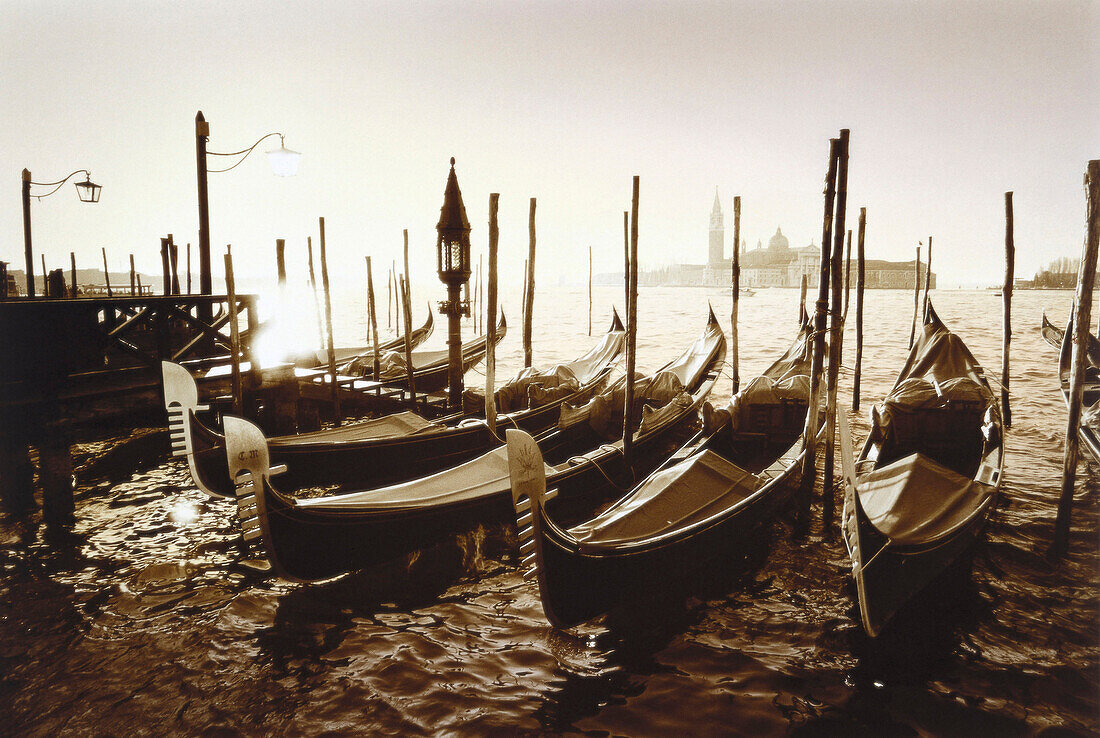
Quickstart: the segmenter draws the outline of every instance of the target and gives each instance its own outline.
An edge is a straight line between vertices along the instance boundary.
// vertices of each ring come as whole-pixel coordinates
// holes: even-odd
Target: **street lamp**
[[[460,300],[460,289],[470,276],[470,228],[454,168],[455,160],[452,156],[438,228],[437,247],[438,277],[447,285],[448,299],[439,303],[440,311],[448,316],[448,341],[449,359],[448,376],[450,405],[456,406],[461,403],[463,387],[461,329],[461,317],[470,315],[469,302]]]
[[[31,172],[27,169],[22,169],[22,197],[27,287],[27,297],[35,297],[35,288],[33,268],[33,256],[30,213],[30,200],[32,196],[40,200],[55,193],[68,181],[76,175],[81,173],[85,174],[85,181],[75,183],[79,198],[81,202],[98,203],[102,187],[90,181],[90,172],[83,169],[78,169],[59,181],[47,183],[33,182]],[[31,186],[54,187],[50,191],[40,195],[32,195]]]
[[[212,280],[210,258],[209,213],[207,174],[229,171],[239,166],[261,142],[273,136],[280,136],[280,147],[267,152],[274,174],[285,177],[295,175],[301,154],[286,148],[283,134],[275,132],[264,135],[248,148],[236,152],[224,153],[207,151],[207,142],[209,135],[209,125],[202,112],[198,110],[195,121],[197,170],[198,180],[200,294],[212,294]],[[207,155],[213,156],[242,157],[235,163],[223,169],[208,169],[207,162]]]

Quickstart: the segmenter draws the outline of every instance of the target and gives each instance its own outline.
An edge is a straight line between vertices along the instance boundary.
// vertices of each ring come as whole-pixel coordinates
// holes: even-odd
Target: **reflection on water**
[[[510,529],[479,530],[375,570],[316,585],[288,585],[253,565],[239,544],[229,505],[198,493],[178,460],[78,491],[78,526],[72,540],[45,544],[36,528],[0,522],[0,700],[6,733],[25,735],[206,733],[293,734],[592,732],[598,734],[744,734],[945,735],[1090,734],[1099,728],[1097,492],[1100,468],[1088,460],[1080,469],[1071,553],[1061,566],[1047,561],[1060,474],[1064,412],[1055,379],[1055,353],[1042,342],[1037,329],[1042,306],[1058,318],[1068,311],[1071,294],[1023,292],[1015,296],[1013,407],[1004,499],[969,577],[876,641],[862,635],[842,543],[815,534],[804,544],[792,542],[790,521],[782,520],[745,543],[730,560],[708,564],[688,582],[658,582],[631,607],[567,632],[544,624],[534,584],[523,581],[510,553]],[[705,320],[706,301],[728,316],[730,298],[719,290],[666,288],[643,291],[639,366],[652,369],[676,353]],[[865,409],[889,388],[905,354],[912,303],[906,292],[870,292],[863,381]],[[797,290],[762,290],[740,302],[742,376],[751,376],[785,348],[795,329]],[[999,374],[1000,300],[982,291],[936,295],[936,309],[995,375]],[[585,294],[547,289],[535,312],[556,310],[537,330],[534,353],[538,363],[568,359],[588,347]],[[345,301],[337,342],[361,341],[361,297]],[[502,346],[500,378],[523,364],[518,332]],[[620,290],[597,291],[596,327]],[[842,402],[850,404],[851,375],[842,376]],[[851,416],[857,435],[868,429],[862,416]],[[721,380],[717,399],[729,398],[729,380]]]

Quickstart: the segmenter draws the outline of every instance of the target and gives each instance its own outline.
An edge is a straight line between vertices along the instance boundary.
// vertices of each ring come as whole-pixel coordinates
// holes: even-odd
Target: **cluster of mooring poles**
[[[837,395],[852,277],[852,230],[846,230],[849,129],[829,141],[829,162],[825,179],[820,268],[813,314],[807,312],[808,275],[802,275],[798,317],[812,321],[812,354],[809,405],[804,433],[805,449],[796,501],[796,536],[805,536],[809,529],[818,458],[818,439],[825,436],[821,515],[823,536],[833,537],[836,502],[834,484]],[[488,264],[484,275],[480,258],[475,272],[472,268],[469,224],[452,158],[437,230],[437,273],[447,290],[447,299],[439,302],[439,311],[448,318],[448,370],[446,407],[460,407],[463,393],[462,318],[473,318],[473,331],[486,334],[485,415],[491,431],[496,435],[495,360],[498,309],[499,193],[489,195]],[[1067,552],[1075,480],[1100,220],[1100,161],[1090,161],[1085,176],[1087,223],[1071,328],[1072,354],[1063,476],[1051,553],[1058,558]],[[623,455],[629,466],[633,452],[635,374],[637,346],[639,176],[633,176],[630,211],[623,211],[624,295],[626,303],[626,375],[623,428]],[[233,169],[266,137],[283,134],[269,133],[246,150],[223,155],[205,150],[210,128],[200,112],[196,116],[199,213],[199,295],[211,295],[210,238],[206,173]],[[314,268],[312,236],[307,237],[308,276],[323,348],[335,423],[342,421],[324,218],[318,220],[322,304]],[[403,231],[403,274],[392,261],[386,277],[387,327],[403,330],[408,405],[418,407],[412,336],[408,230]],[[247,414],[242,358],[248,360],[249,385],[256,390],[265,380],[238,328],[238,304],[231,246],[227,245],[224,260],[228,314],[233,412]],[[72,520],[71,458],[46,432],[40,445],[41,473],[47,522],[60,525]],[[1005,427],[1011,426],[1010,393],[1011,306],[1015,258],[1012,192],[1005,192],[1005,274],[1002,292],[1001,410]],[[46,197],[78,173],[87,177],[76,185],[82,201],[98,202],[101,187],[91,182],[87,170],[78,170],[59,182],[35,183],[26,169],[22,175],[28,298],[36,296],[30,229],[30,197]],[[856,333],[852,410],[859,411],[864,319],[866,208],[860,208],[856,244]],[[738,318],[739,305],[741,197],[734,197],[734,245],[731,263],[730,363],[733,394],[740,390]],[[531,367],[536,243],[536,197],[529,200],[528,243],[522,302],[524,367]],[[192,294],[191,243],[185,247],[185,280],[181,281],[179,250],[172,233],[160,238],[163,295]],[[926,257],[922,263],[922,242],[916,246],[910,348],[915,343],[918,326],[928,314],[933,238],[928,235]],[[379,331],[371,256],[366,256],[367,325],[372,348],[372,378],[380,380]],[[75,252],[70,252],[70,284],[65,286],[64,269],[46,270],[45,254],[41,256],[46,298],[79,296]],[[284,398],[275,393],[268,398],[277,415],[301,414],[296,390]],[[129,297],[140,297],[151,293],[151,285],[142,285],[133,254],[129,254]],[[276,238],[276,261],[280,293],[286,286],[286,240]],[[207,156],[244,156],[228,169],[208,170]],[[588,246],[588,334],[592,329],[592,246]],[[106,248],[101,249],[106,297],[116,296],[110,278]],[[195,307],[201,320],[211,324],[212,303],[199,301]],[[0,298],[8,297],[7,262],[0,262]],[[5,456],[18,478],[20,452],[7,449]],[[27,502],[6,488],[4,498],[9,507]],[[55,186],[43,196],[31,193],[33,185]],[[249,342],[257,324],[249,309]],[[291,371],[281,381],[297,386]],[[303,429],[303,418],[295,417],[292,425]],[[298,156],[282,146],[278,153]]]

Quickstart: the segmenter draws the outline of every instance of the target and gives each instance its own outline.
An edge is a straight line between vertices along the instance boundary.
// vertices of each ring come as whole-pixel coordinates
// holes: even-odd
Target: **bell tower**
[[[709,266],[717,266],[724,260],[724,234],[723,215],[716,186],[715,196],[710,219],[708,262]]]

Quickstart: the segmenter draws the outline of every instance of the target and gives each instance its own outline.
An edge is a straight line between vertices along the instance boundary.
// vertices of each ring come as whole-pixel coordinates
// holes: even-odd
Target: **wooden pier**
[[[45,520],[50,527],[67,527],[73,519],[71,445],[75,440],[100,438],[139,426],[158,425],[162,414],[160,360],[176,361],[197,372],[229,362],[229,336],[224,332],[229,316],[227,297],[216,295],[0,299],[0,390],[0,499],[8,511],[20,513],[34,508],[34,494],[29,449],[37,448]],[[249,337],[259,326],[255,295],[240,295],[235,302],[247,321],[245,356],[251,356]],[[206,391],[223,392],[221,387],[208,387]]]
[[[159,402],[160,360],[180,362],[195,372],[229,362],[229,349],[227,297],[218,295],[167,296],[103,297],[60,299],[9,299],[0,301],[0,333],[5,347],[0,364],[0,414],[7,434],[13,421],[34,426],[43,413],[74,425],[106,426],[116,419]],[[251,350],[247,336],[259,326],[255,294],[237,297],[237,309],[244,314],[248,328],[243,353],[249,359]],[[199,317],[205,312],[213,316],[208,320]]]

